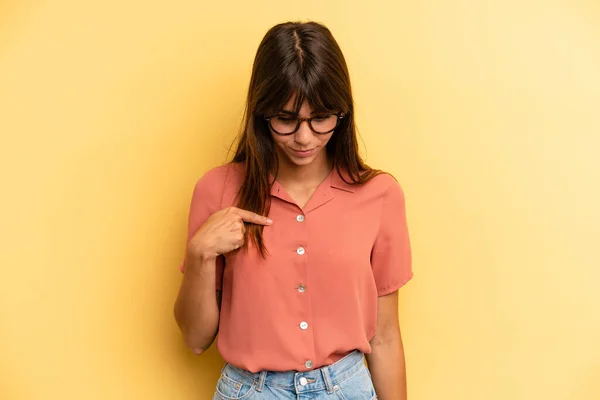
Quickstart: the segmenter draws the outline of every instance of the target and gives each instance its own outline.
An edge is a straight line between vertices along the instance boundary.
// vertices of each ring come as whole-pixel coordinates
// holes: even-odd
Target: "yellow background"
[[[286,20],[317,20],[330,26],[347,57],[355,91],[358,122],[368,163],[393,172],[405,188],[414,250],[415,279],[401,291],[401,323],[406,344],[410,400],[600,399],[600,4],[595,0],[487,0],[333,1],[269,2],[265,0],[221,2],[183,0],[161,1],[26,1],[0,1],[0,229],[0,399],[210,399],[222,361],[214,350],[198,358],[185,351],[172,316],[172,306],[181,277],[177,269],[183,252],[188,206],[194,182],[207,169],[223,162],[239,124],[254,52],[268,27]]]

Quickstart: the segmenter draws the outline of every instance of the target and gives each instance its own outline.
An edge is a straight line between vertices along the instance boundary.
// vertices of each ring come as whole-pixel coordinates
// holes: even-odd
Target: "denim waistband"
[[[336,385],[341,383],[352,376],[364,367],[364,355],[359,351],[354,351],[331,365],[308,371],[299,372],[295,371],[284,372],[266,371],[255,373],[236,367],[227,363],[223,369],[223,373],[239,382],[245,382],[251,385],[255,383],[257,391],[261,392],[265,385],[280,388],[294,390],[299,393],[326,389],[328,393],[333,393]]]

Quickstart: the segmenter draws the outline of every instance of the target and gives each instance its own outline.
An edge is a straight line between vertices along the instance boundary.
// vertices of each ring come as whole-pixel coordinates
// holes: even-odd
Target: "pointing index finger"
[[[247,222],[262,225],[270,225],[274,222],[272,220],[268,218],[249,211],[240,209],[236,209],[235,211],[242,219],[243,220]]]

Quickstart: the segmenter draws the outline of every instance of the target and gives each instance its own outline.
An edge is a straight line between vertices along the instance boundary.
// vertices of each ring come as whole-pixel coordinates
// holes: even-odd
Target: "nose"
[[[300,145],[304,146],[309,144],[312,139],[313,135],[313,133],[311,129],[310,128],[308,121],[302,121],[298,130],[295,134],[294,137],[294,141]]]

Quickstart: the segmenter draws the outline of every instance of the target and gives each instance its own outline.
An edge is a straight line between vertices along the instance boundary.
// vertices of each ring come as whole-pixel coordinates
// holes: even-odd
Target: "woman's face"
[[[309,165],[313,163],[324,163],[327,159],[326,146],[333,133],[323,134],[314,133],[310,128],[307,121],[303,121],[297,131],[293,134],[283,136],[276,133],[270,129],[280,161],[299,167]],[[306,100],[302,105],[298,116],[290,115],[290,118],[306,118],[311,117],[313,112]],[[293,110],[293,97],[283,109],[289,111]]]

